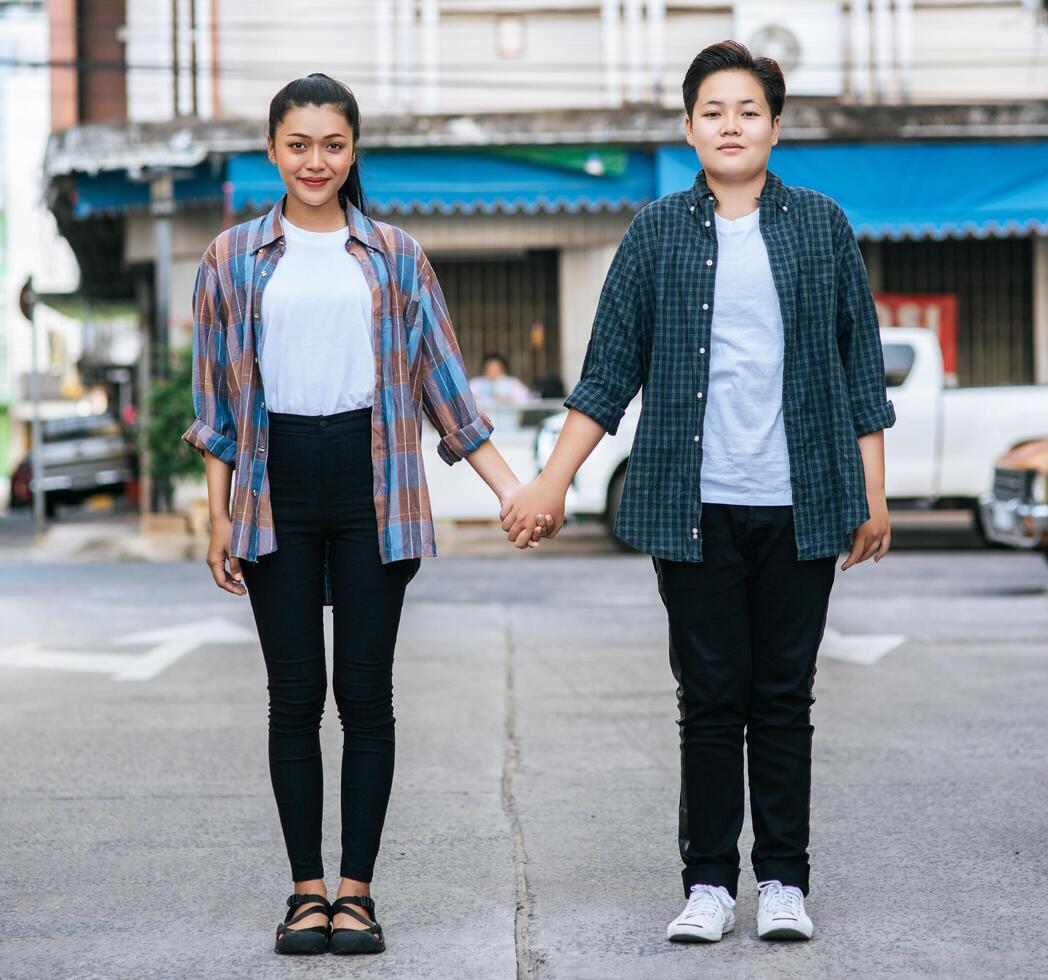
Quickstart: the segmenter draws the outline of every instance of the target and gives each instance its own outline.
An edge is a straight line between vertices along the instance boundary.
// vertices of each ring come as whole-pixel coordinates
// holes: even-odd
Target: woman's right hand
[[[247,590],[244,585],[239,558],[228,555],[232,531],[232,522],[229,517],[212,519],[210,539],[207,554],[206,562],[211,571],[217,585],[222,589],[235,595],[245,595]]]

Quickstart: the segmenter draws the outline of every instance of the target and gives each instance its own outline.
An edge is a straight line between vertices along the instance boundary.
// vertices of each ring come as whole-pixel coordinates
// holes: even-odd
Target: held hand
[[[891,529],[885,495],[881,493],[869,501],[871,518],[855,530],[849,555],[840,568],[844,572],[849,568],[865,561],[871,557],[878,563],[889,550],[891,542]]]
[[[522,531],[516,539],[512,539],[516,547],[523,549],[528,548],[535,549],[539,547],[540,541],[545,532],[545,521],[540,521],[530,533]],[[516,497],[525,486],[517,480],[498,494],[500,506],[500,516],[507,512],[507,508],[511,508]]]
[[[219,588],[238,596],[246,595],[239,559],[228,555],[232,531],[232,521],[227,517],[212,522],[210,538],[206,561]],[[226,565],[227,560],[230,568],[227,572]]]
[[[501,514],[503,520],[502,527],[507,533],[508,539],[518,547],[524,547],[537,531],[550,538],[554,538],[564,524],[564,493],[549,485],[540,474],[530,485],[520,489],[509,503],[503,507]]]

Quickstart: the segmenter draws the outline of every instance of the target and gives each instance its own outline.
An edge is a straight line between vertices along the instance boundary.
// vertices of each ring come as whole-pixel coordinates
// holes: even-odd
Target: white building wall
[[[183,19],[192,4],[198,16],[198,113],[207,119],[216,98],[223,116],[263,119],[273,94],[287,81],[320,70],[351,85],[365,114],[403,112],[420,114],[617,106],[636,101],[677,105],[683,74],[694,55],[709,43],[733,36],[774,57],[796,49],[796,62],[786,66],[790,94],[888,101],[966,102],[1048,97],[1048,25],[1022,0],[970,3],[930,0],[838,0],[799,0],[795,3],[743,0],[730,4],[694,0],[669,4],[661,0],[516,0],[347,0],[315,10],[280,0],[265,4],[265,17],[254,0],[178,0]],[[175,82],[171,69],[172,3],[168,0],[127,0],[128,111],[132,120],[167,119],[175,112]],[[180,110],[187,111],[188,66],[179,66]],[[216,13],[217,46],[212,51],[210,15]],[[183,36],[182,57],[188,59],[189,43]]]
[[[1018,3],[976,4],[960,12],[951,5],[915,4],[911,101],[952,103],[991,102],[1048,98],[1048,22],[1040,21],[1032,11]]]
[[[128,67],[127,78],[127,108],[129,121],[146,122],[172,119],[175,113],[175,99],[174,76],[172,70],[172,0],[127,0],[125,50]]]
[[[48,72],[30,67],[0,68],[0,209],[3,213],[4,253],[0,283],[0,372],[0,401],[10,401],[16,416],[21,387],[21,376],[31,368],[31,330],[19,307],[20,288],[30,274],[37,291],[62,292],[77,288],[79,267],[67,242],[58,233],[54,217],[45,205],[42,179],[44,154],[50,129],[50,93]],[[47,22],[43,10],[12,8],[0,13],[0,54],[17,62],[46,63],[48,56]],[[44,308],[38,308],[41,368],[46,371],[54,353],[58,361],[50,365],[61,370],[79,355],[79,325]],[[22,424],[13,424],[8,458],[0,463],[11,466],[24,452],[26,435]],[[6,503],[7,481],[0,481],[0,505]]]

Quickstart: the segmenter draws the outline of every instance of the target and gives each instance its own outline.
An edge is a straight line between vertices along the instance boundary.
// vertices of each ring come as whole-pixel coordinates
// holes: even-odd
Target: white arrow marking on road
[[[820,655],[861,665],[872,665],[904,643],[908,637],[897,634],[843,634],[830,627],[826,627],[822,644],[820,648]]]
[[[118,645],[154,645],[143,654],[60,651],[41,649],[39,644],[32,643],[0,651],[0,666],[110,673],[115,681],[149,680],[198,646],[217,643],[241,643],[255,640],[255,633],[222,619],[214,618],[176,626],[140,632],[117,640]]]

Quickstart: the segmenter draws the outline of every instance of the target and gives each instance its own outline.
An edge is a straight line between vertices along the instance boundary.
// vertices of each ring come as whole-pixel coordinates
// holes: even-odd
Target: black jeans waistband
[[[342,427],[369,423],[372,415],[372,406],[347,411],[328,415],[304,415],[289,413],[268,412],[268,418],[271,426],[286,429],[294,428],[301,429],[311,429],[333,427]]]

